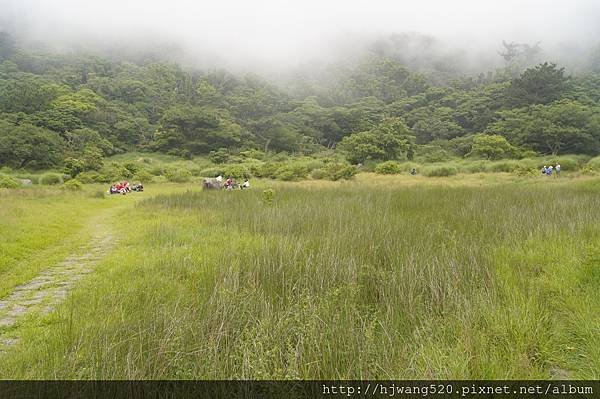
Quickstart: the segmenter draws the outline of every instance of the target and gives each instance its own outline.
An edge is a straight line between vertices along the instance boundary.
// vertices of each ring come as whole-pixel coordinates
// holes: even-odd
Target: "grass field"
[[[520,178],[501,174],[479,174],[438,178],[362,175],[349,182],[306,181],[295,183],[260,182],[251,191],[203,192],[196,186],[147,186],[147,192],[101,199],[94,195],[98,188],[90,187],[75,195],[39,188],[17,191],[1,190],[0,299],[67,253],[77,250],[101,224],[116,240],[92,272],[71,291],[64,302],[48,315],[28,317],[14,326],[0,329],[0,337],[18,336],[18,342],[0,356],[0,378],[95,378],[99,379],[222,378],[388,378],[399,379],[424,378],[551,378],[600,379],[600,179],[573,179]],[[264,196],[263,187],[275,189],[272,205]]]

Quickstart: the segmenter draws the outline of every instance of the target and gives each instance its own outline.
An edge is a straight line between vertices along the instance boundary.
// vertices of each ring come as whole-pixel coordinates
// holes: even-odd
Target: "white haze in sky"
[[[207,58],[231,65],[291,66],[341,54],[377,37],[394,33],[415,32],[432,35],[457,47],[497,55],[502,40],[533,43],[540,41],[543,49],[585,46],[600,41],[600,0],[504,0],[500,1],[472,0],[411,0],[370,0],[366,1],[346,0],[196,0],[0,0],[0,29],[18,32],[28,38],[63,45],[78,43],[97,43],[127,45],[158,43],[171,43],[182,47],[189,54],[195,54],[198,59]]]

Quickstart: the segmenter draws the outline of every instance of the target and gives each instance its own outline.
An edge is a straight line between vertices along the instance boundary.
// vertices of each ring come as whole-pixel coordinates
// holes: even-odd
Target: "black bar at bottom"
[[[600,398],[600,381],[543,381],[457,380],[381,381],[351,380],[345,381],[333,380],[311,381],[122,381],[7,381],[0,381],[0,399],[35,399],[124,398],[155,398],[159,399],[176,398],[280,398],[289,399],[312,398],[422,398],[426,397],[441,398],[484,398],[488,397],[527,398],[543,396],[549,398]]]

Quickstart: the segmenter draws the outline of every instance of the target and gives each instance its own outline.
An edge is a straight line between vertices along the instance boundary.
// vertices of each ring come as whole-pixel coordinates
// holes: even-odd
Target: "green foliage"
[[[65,159],[64,164],[65,172],[72,176],[73,177],[75,177],[85,170],[84,162],[82,160],[70,157]]]
[[[40,176],[39,180],[39,184],[48,185],[54,185],[61,184],[63,183],[63,179],[61,175],[56,173],[45,173]]]
[[[262,191],[262,203],[268,206],[272,206],[274,202],[275,195],[275,191],[274,190],[269,188]]]
[[[0,164],[18,168],[25,168],[38,169],[49,168],[57,166],[62,162],[64,147],[64,143],[61,137],[57,134],[48,130],[27,124],[19,125],[16,126],[0,120]]]
[[[310,177],[313,179],[318,180],[325,179],[327,176],[327,172],[323,169],[315,169],[310,173]]]
[[[230,156],[229,151],[225,148],[219,148],[221,149],[211,151],[208,156],[209,159],[216,164],[223,164],[228,162],[230,158]]]
[[[442,162],[450,160],[452,157],[450,153],[441,147],[437,145],[421,145],[417,147],[414,158],[420,162],[425,162],[429,163],[436,162]]]
[[[229,177],[238,178],[248,178],[252,176],[248,169],[243,165],[231,164],[229,165],[223,165],[222,174],[225,178]]]
[[[0,174],[0,188],[17,188],[20,186],[19,182],[15,179],[11,177],[6,175]]]
[[[398,162],[394,161],[385,161],[387,162],[379,163],[375,168],[375,173],[382,174],[398,174],[402,172],[402,168],[400,164]]]
[[[77,179],[70,179],[63,184],[63,188],[66,190],[71,191],[78,191],[82,190],[82,182]]]
[[[456,166],[449,164],[434,164],[426,166],[422,170],[422,174],[428,177],[446,177],[455,175],[459,172]]]
[[[399,158],[402,154],[407,155],[411,149],[414,139],[406,125],[399,118],[391,118],[384,121],[376,127],[369,131],[357,133],[344,137],[338,146],[345,154],[349,162],[356,163],[363,163],[367,160],[371,159],[376,160],[391,160]]]
[[[507,141],[505,137],[498,135],[484,135],[480,134],[474,136],[471,150],[468,156],[478,157],[491,160],[495,160],[514,156],[516,152],[515,148]]]
[[[192,177],[192,173],[188,170],[183,168],[168,168],[165,172],[165,176],[167,180],[173,182],[182,183],[190,181]]]
[[[547,62],[528,69],[522,73],[520,77],[513,80],[507,90],[507,95],[510,106],[521,106],[529,104],[546,104],[559,99],[561,95],[567,88],[569,78],[564,76],[564,68],[558,68],[555,64],[547,63]]]
[[[598,171],[600,171],[600,155],[589,160],[585,166],[591,170]]]
[[[153,181],[154,175],[149,172],[145,169],[141,169],[134,173],[133,179],[138,182],[146,183],[150,183]]]
[[[293,181],[306,178],[308,176],[309,170],[306,166],[299,164],[289,163],[284,165],[277,169],[275,176],[276,179],[287,181]]]
[[[357,167],[353,165],[349,165],[341,163],[333,162],[327,164],[324,169],[326,173],[328,179],[333,181],[342,180],[349,180],[353,178],[359,171]]]
[[[78,174],[76,179],[84,183],[106,183],[113,182],[119,180],[119,177],[111,174],[109,176],[100,173],[96,171],[88,171]]]
[[[548,154],[571,153],[597,154],[600,149],[600,134],[598,133],[600,125],[600,117],[598,112],[593,108],[571,100],[563,100],[547,105],[536,105],[514,110],[499,112],[500,119],[489,126],[485,133],[503,135],[511,142],[520,146],[530,147],[539,152]]]
[[[224,174],[223,169],[224,171],[223,167],[212,167],[210,168],[206,168],[201,170],[200,172],[200,176],[205,177],[216,177],[220,175],[223,176]]]

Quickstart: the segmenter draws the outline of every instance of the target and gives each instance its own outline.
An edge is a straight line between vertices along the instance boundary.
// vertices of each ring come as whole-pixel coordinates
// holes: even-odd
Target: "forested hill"
[[[223,148],[233,151],[256,149],[269,152],[312,153],[335,147],[347,150],[351,161],[410,158],[415,152],[433,159],[471,154],[473,138],[485,134],[496,139],[489,144],[503,147],[502,154],[533,152],[546,154],[583,153],[593,155],[600,153],[600,75],[592,70],[584,75],[570,76],[559,66],[544,62],[518,71],[510,61],[517,58],[518,48],[506,53],[507,68],[474,77],[451,76],[442,70],[421,71],[402,63],[402,59],[384,51],[375,52],[323,80],[298,77],[286,89],[255,75],[234,75],[222,70],[205,71],[185,69],[175,63],[155,62],[127,62],[83,54],[49,54],[22,49],[7,33],[0,33],[0,166],[35,169],[61,166],[65,159],[76,157],[96,158],[135,149],[155,151],[187,157],[204,154]]]

